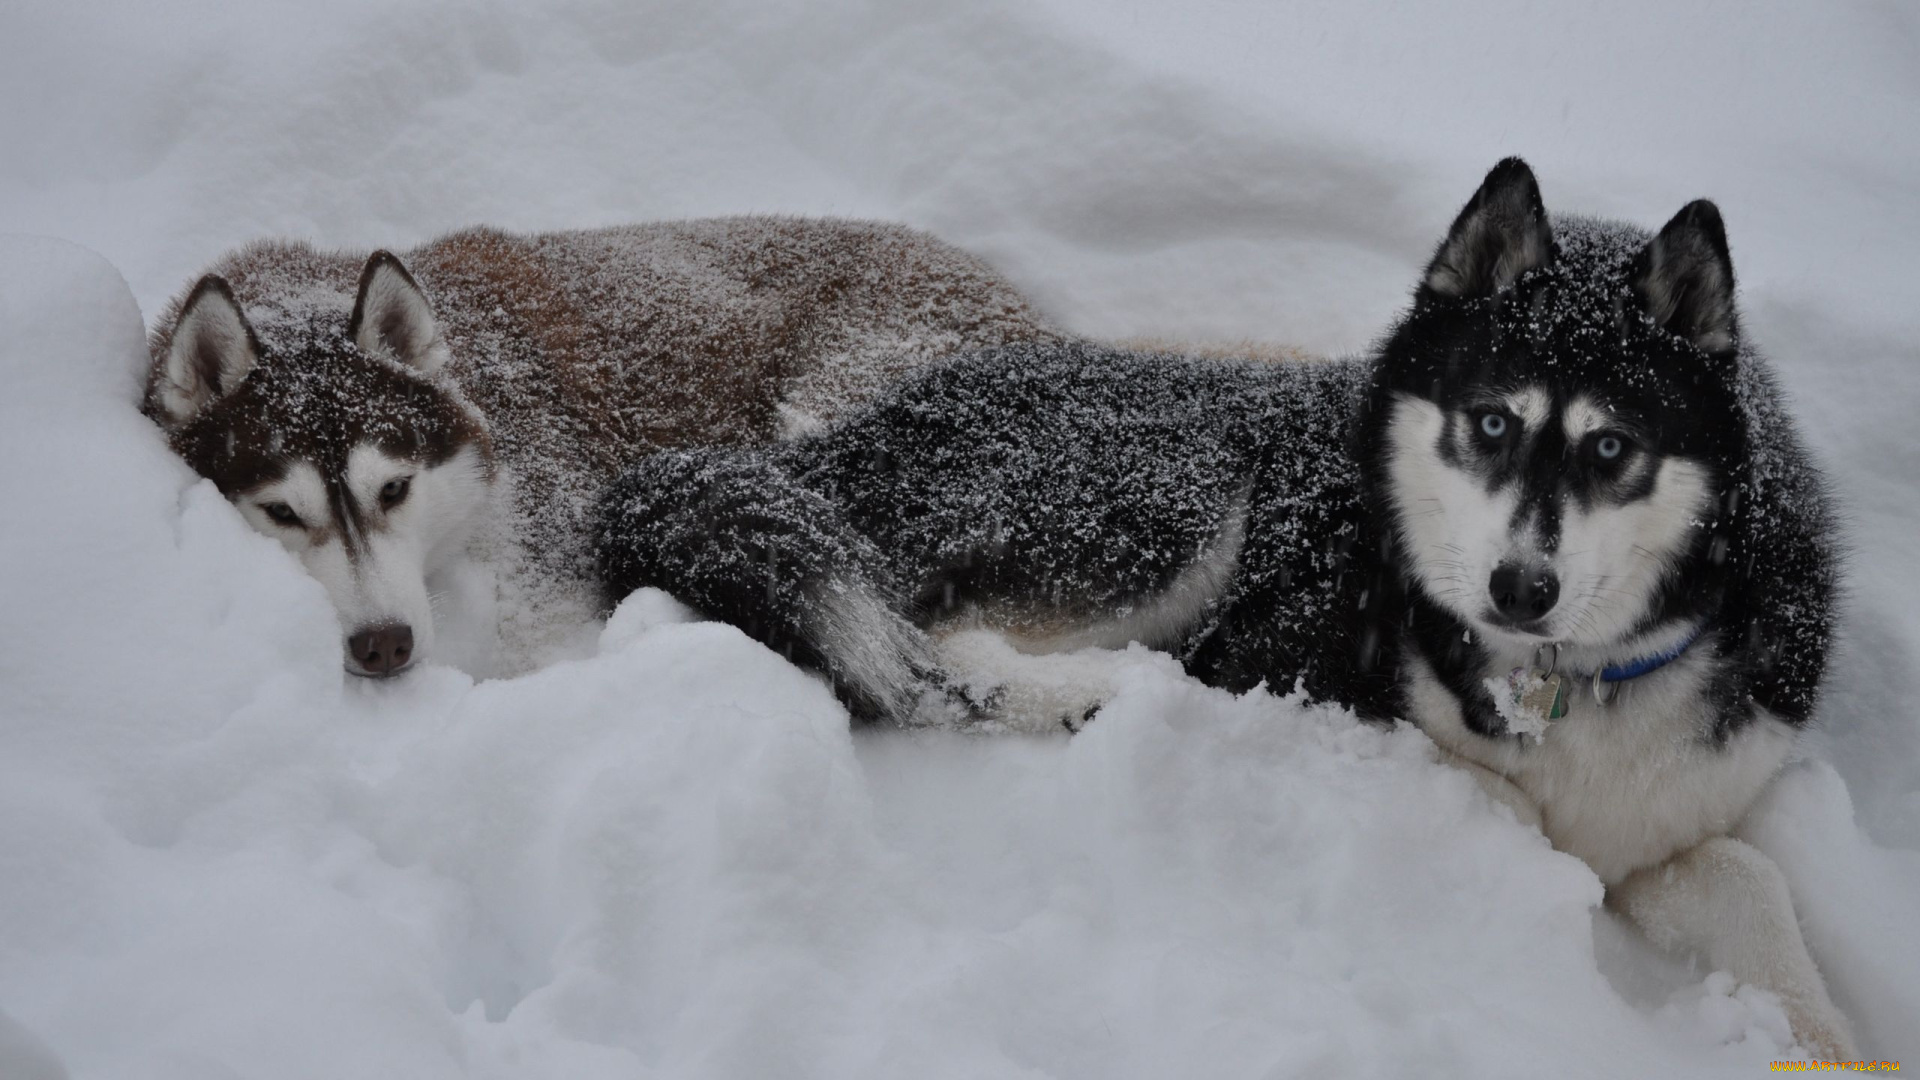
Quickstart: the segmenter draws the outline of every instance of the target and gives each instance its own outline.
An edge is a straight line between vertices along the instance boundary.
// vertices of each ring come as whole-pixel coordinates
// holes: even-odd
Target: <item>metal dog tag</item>
[[[1519,694],[1519,705],[1524,710],[1550,720],[1559,719],[1567,714],[1567,697],[1564,678],[1558,674],[1543,674],[1535,669]]]
[[[1510,733],[1542,740],[1550,722],[1567,714],[1566,682],[1560,675],[1530,667],[1516,667],[1504,678],[1493,676],[1485,680],[1485,686],[1493,697],[1496,711]]]

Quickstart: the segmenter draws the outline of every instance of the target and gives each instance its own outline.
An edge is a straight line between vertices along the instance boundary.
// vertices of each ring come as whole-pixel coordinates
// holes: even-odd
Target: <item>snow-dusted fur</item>
[[[623,476],[610,497],[604,545],[608,581],[617,595],[653,584],[830,674],[858,716],[904,723],[922,718],[882,706],[887,702],[921,703],[951,682],[921,662],[935,647],[921,644],[894,669],[917,673],[910,687],[872,685],[861,677],[876,667],[855,660],[876,638],[810,634],[807,598],[853,591],[880,599],[923,631],[991,626],[1039,650],[1137,641],[1183,655],[1190,668],[1228,685],[1249,688],[1280,669],[1262,667],[1259,658],[1304,655],[1317,638],[1347,633],[1337,582],[1360,502],[1356,471],[1344,450],[1345,427],[1364,389],[1364,364],[1208,360],[1076,342],[979,352],[915,374],[874,406],[817,436],[762,450],[687,450],[654,455]],[[1323,661],[1351,672],[1357,650],[1333,649]]]
[[[1024,300],[984,264],[920,232],[885,224],[767,217],[708,220],[527,236],[481,229],[455,233],[397,256],[318,251],[301,243],[263,242],[227,255],[156,323],[146,407],[193,468],[215,481],[255,528],[282,541],[327,588],[341,620],[350,672],[388,675],[437,650],[437,610],[480,616],[448,657],[485,673],[519,671],[559,646],[597,604],[589,545],[592,505],[621,463],[657,447],[754,444],[826,422],[904,371],[957,348],[1052,336]],[[492,583],[460,574],[474,553],[498,574]]]
[[[1369,361],[1309,363],[1130,352],[1081,343],[1002,347],[924,371],[825,433],[779,448],[663,454],[627,473],[608,502],[604,555],[615,592],[656,584],[828,673],[857,714],[908,723],[962,680],[928,662],[942,627],[990,625],[1025,643],[1112,644],[1123,634],[1178,655],[1191,673],[1219,686],[1305,688],[1375,719],[1409,718],[1561,848],[1586,860],[1657,943],[1700,951],[1741,979],[1780,992],[1801,1037],[1824,1055],[1849,1057],[1850,1039],[1807,956],[1784,888],[1759,852],[1726,839],[1783,762],[1813,708],[1832,624],[1835,561],[1821,479],[1803,454],[1765,365],[1738,333],[1725,235],[1711,203],[1692,203],[1655,237],[1627,225],[1547,216],[1531,171],[1515,158],[1494,169],[1440,246],[1408,312]],[[1513,727],[1487,686],[1536,659],[1574,682],[1566,716]],[[898,618],[821,619],[808,615],[814,596],[855,597]],[[1595,685],[1594,672],[1683,647],[1676,660],[1621,682]],[[1021,697],[986,699],[989,714]]]

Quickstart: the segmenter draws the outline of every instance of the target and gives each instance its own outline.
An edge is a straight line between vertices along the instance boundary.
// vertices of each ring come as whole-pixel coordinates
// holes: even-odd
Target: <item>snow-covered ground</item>
[[[1120,657],[1121,696],[1073,740],[851,734],[827,691],[728,627],[687,622],[666,598],[644,593],[617,612],[596,656],[485,684],[443,667],[377,686],[343,678],[331,610],[320,588],[182,466],[134,409],[146,317],[226,247],[263,234],[401,247],[463,223],[535,229],[768,209],[906,219],[987,256],[1074,330],[1361,348],[1402,302],[1427,251],[1494,159],[1526,154],[1556,209],[1619,215],[1655,227],[1692,196],[1713,195],[1727,216],[1751,329],[1772,353],[1849,509],[1854,600],[1821,731],[1758,811],[1759,840],[1788,870],[1809,939],[1869,1056],[1920,1062],[1920,575],[1909,564],[1920,522],[1920,304],[1920,13],[1893,3],[1553,6],[1508,0],[1363,11],[1351,3],[830,0],[780,6],[729,1],[23,3],[0,12],[0,230],[59,239],[0,238],[0,1077],[342,1077],[1755,1075],[1789,1042],[1776,1001],[1653,953],[1600,910],[1597,879],[1494,807],[1414,733],[1365,730],[1337,711],[1208,691],[1146,651]]]

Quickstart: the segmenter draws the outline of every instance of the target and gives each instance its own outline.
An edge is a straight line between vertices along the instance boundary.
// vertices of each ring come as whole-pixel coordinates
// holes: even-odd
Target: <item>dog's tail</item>
[[[935,664],[930,639],[904,616],[905,605],[884,579],[881,561],[871,542],[851,528],[832,501],[798,483],[775,464],[749,451],[661,450],[631,468],[612,487],[602,509],[598,542],[603,579],[614,602],[644,585],[661,588],[713,619],[729,622],[797,663],[825,672],[856,719],[925,724],[955,707]]]

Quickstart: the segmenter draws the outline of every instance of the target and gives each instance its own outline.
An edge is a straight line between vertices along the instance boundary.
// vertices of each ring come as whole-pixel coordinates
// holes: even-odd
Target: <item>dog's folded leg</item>
[[[1713,837],[1659,865],[1635,872],[1608,890],[1607,903],[1636,923],[1654,944],[1667,950],[1699,953],[1711,967],[1779,995],[1797,1039],[1819,1059],[1838,1061],[1858,1060],[1849,1025],[1830,1000],[1824,982],[1802,939],[1784,875],[1768,857],[1747,843],[1727,837]]]

